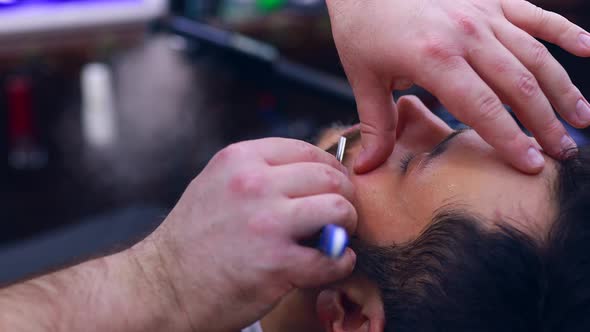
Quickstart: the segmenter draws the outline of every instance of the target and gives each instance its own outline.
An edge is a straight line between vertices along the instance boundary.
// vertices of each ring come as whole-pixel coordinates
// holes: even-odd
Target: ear
[[[325,330],[329,332],[382,332],[385,324],[385,317],[381,297],[377,287],[365,280],[360,280],[356,278],[335,288],[322,291],[318,297],[316,307],[319,319]]]

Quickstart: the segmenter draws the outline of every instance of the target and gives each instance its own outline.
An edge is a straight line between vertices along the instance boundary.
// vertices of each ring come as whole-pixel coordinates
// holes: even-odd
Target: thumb
[[[291,283],[297,288],[317,288],[337,281],[346,278],[353,272],[356,262],[356,255],[352,249],[347,248],[343,256],[337,259],[330,258],[319,251],[311,248],[296,248],[300,252],[295,256],[291,257],[289,264],[288,277]]]
[[[375,80],[372,82],[366,81],[360,82],[354,87],[354,91],[361,124],[360,125],[362,149],[358,156],[354,166],[355,172],[362,174],[373,170],[382,165],[392,152],[395,144],[396,134],[396,128],[398,116],[396,107],[391,90],[381,82]]]

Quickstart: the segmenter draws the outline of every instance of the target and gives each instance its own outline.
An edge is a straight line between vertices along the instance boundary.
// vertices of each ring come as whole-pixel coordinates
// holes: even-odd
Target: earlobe
[[[352,287],[343,287],[336,290],[326,290],[320,293],[317,300],[317,311],[319,320],[326,331],[333,332],[383,332],[384,324],[385,319],[381,299],[379,294],[375,287],[364,282],[353,282]]]

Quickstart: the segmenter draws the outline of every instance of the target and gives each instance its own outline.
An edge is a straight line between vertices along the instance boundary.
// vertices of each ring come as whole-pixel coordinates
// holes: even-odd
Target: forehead
[[[435,167],[427,168],[417,182],[446,192],[439,197],[447,198],[439,205],[454,204],[482,217],[488,226],[494,227],[500,224],[508,224],[522,232],[540,239],[545,239],[556,217],[557,209],[557,193],[556,186],[558,178],[558,162],[548,156],[546,167],[540,174],[534,175],[525,174],[515,169],[502,159],[500,155],[475,132],[471,131],[462,135],[454,142],[453,147],[438,163]]]

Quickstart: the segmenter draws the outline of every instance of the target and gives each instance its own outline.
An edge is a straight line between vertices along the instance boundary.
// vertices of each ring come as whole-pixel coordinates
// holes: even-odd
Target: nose
[[[402,145],[414,151],[420,151],[432,148],[454,131],[443,121],[435,115],[415,96],[404,96],[398,100],[398,122],[396,135],[398,144]]]

